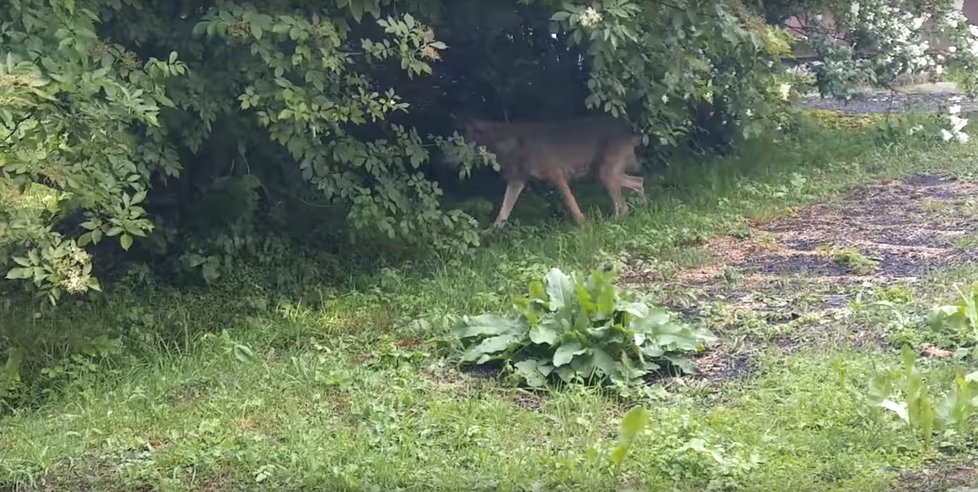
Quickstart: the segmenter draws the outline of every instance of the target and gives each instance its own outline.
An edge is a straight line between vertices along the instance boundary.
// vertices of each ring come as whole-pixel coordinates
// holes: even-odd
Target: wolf
[[[499,228],[506,222],[520,194],[531,179],[544,180],[555,186],[560,193],[576,224],[583,224],[584,217],[570,188],[570,181],[586,177],[597,177],[605,186],[614,204],[614,218],[620,217],[629,210],[622,196],[622,187],[644,196],[644,178],[625,173],[638,171],[639,165],[634,149],[641,141],[626,123],[609,115],[597,115],[559,121],[545,121],[510,123],[481,120],[470,121],[465,127],[463,137],[467,140],[485,148],[495,155],[503,178],[508,184],[497,216],[492,227]]]

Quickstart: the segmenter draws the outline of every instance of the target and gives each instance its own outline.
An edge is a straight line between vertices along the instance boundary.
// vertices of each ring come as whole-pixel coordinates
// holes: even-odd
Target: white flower
[[[968,120],[952,114],[949,118],[952,125],[953,131],[958,132],[962,130],[967,124]]]
[[[913,19],[911,24],[914,30],[919,30],[923,25],[925,21],[925,17],[917,17]]]
[[[974,25],[969,25],[969,31],[972,36],[978,37],[978,26]]]
[[[948,113],[952,115],[956,115],[960,113],[962,109],[960,105],[956,104],[951,106],[948,109]]]
[[[666,104],[667,102],[668,104],[669,99],[668,95],[664,94],[663,94],[661,98],[662,103]]]
[[[956,138],[959,143],[966,143],[969,141],[970,137],[967,133],[961,132],[956,133]]]
[[[585,27],[591,27],[599,23],[602,19],[602,14],[598,12],[592,7],[588,7],[580,16],[580,24]]]
[[[858,15],[860,10],[860,6],[859,2],[853,2],[850,7],[850,12],[853,16],[857,16]]]
[[[79,272],[75,271],[71,271],[68,275],[68,277],[64,283],[66,290],[70,293],[78,293],[84,290],[84,285],[83,280]]]
[[[953,54],[954,53],[957,51],[957,47],[953,45],[952,45],[947,48],[947,50],[948,52]]]
[[[957,28],[961,21],[963,16],[960,12],[955,10],[949,13],[946,19],[946,24],[952,28]]]
[[[745,113],[747,117],[751,117],[753,116],[753,112],[751,109],[747,109],[745,112]]]
[[[941,135],[942,140],[946,142],[950,141],[954,136],[951,132],[946,129],[941,129],[940,133]]]
[[[913,126],[909,129],[909,135],[913,135],[924,130],[923,126],[918,124]]]
[[[791,86],[790,84],[782,83],[778,89],[780,95],[783,100],[788,100],[790,96]]]
[[[941,75],[943,74],[945,70],[943,65],[939,65],[935,66],[935,72],[937,75]]]

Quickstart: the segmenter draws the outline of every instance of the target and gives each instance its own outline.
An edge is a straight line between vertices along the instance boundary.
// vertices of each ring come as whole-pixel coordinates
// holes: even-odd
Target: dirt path
[[[879,327],[848,323],[850,303],[873,289],[910,288],[938,270],[978,260],[978,184],[937,176],[919,176],[860,188],[837,200],[802,208],[792,216],[765,223],[752,223],[736,235],[716,237],[701,247],[710,260],[697,267],[681,271],[666,281],[666,292],[694,292],[686,304],[673,306],[693,317],[707,319],[716,327],[743,331],[751,323],[758,325],[749,338],[726,342],[700,359],[699,364],[708,379],[725,380],[747,372],[755,352],[773,347],[790,352],[802,347],[859,346],[879,347],[883,342]],[[621,279],[626,285],[637,286],[654,282],[642,268],[626,268]]]
[[[757,287],[800,276],[839,289],[841,294],[845,287],[870,282],[877,285],[914,282],[938,269],[957,263],[978,259],[978,252],[965,247],[968,237],[978,230],[978,217],[972,213],[978,211],[978,185],[935,176],[920,176],[909,179],[860,188],[840,200],[801,209],[793,216],[765,224],[752,224],[747,238],[719,237],[703,248],[714,259],[701,267],[680,272],[674,281],[700,287],[745,301]],[[737,287],[722,285],[729,268],[734,268],[743,280]],[[839,300],[832,296],[822,299],[828,305],[838,304]],[[878,265],[863,265],[860,254]]]

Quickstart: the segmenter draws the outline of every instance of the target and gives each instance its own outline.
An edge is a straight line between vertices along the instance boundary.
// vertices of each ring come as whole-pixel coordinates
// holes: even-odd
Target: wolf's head
[[[507,153],[515,150],[519,142],[519,134],[513,131],[507,124],[498,122],[481,120],[474,120],[469,122],[465,126],[463,136],[468,141],[485,147],[489,150],[495,153]]]

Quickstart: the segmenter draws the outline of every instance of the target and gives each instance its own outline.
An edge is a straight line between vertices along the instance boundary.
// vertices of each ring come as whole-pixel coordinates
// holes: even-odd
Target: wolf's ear
[[[470,120],[464,124],[462,135],[470,139],[484,134],[491,126],[491,122],[480,120]]]
[[[475,119],[467,123],[467,128],[478,131],[483,131],[489,129],[491,125],[491,122],[484,120],[479,119]]]

